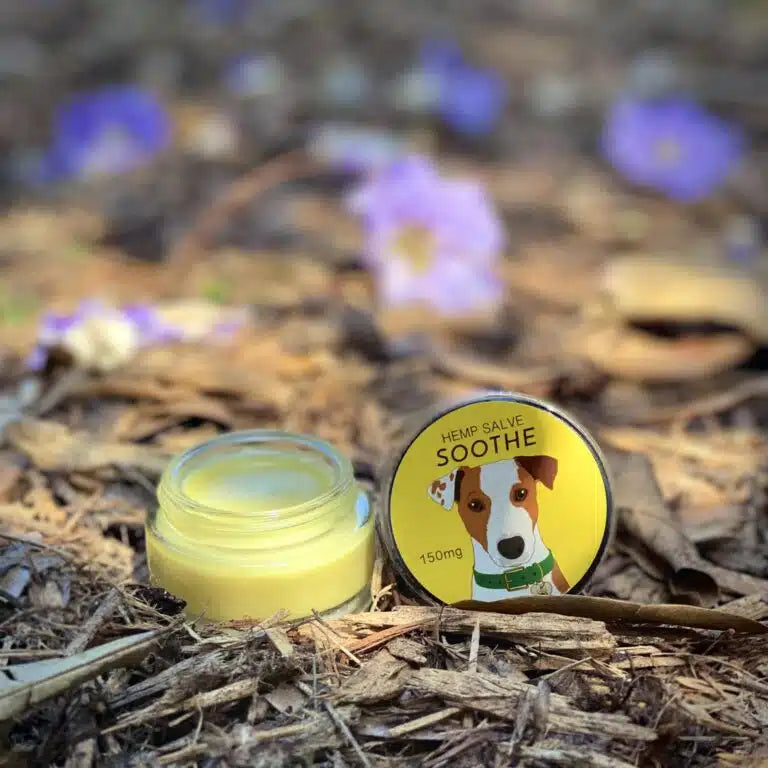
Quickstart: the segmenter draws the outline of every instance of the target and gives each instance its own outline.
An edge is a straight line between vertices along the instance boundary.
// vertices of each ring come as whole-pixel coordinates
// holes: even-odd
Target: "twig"
[[[526,691],[519,702],[513,730],[508,746],[509,753],[514,754],[516,746],[522,741],[532,708],[535,692],[532,688],[530,691]]]
[[[461,711],[461,707],[450,707],[431,713],[391,728],[389,730],[388,736],[391,738],[397,738],[421,729],[435,724],[451,717]]]
[[[156,758],[157,764],[162,766],[183,763],[191,759],[194,759],[205,755],[208,750],[208,745],[205,743],[193,743],[175,752],[160,756]]]
[[[734,407],[740,403],[753,397],[768,396],[768,376],[761,376],[756,378],[749,378],[728,390],[704,397],[684,405],[672,406],[657,408],[646,414],[632,420],[637,424],[650,424],[671,419],[680,420],[685,420],[705,415],[724,411]]]
[[[562,667],[544,675],[539,678],[541,680],[547,680],[564,672],[572,669],[584,663],[594,661],[589,657],[585,657],[576,660]]]
[[[471,636],[469,656],[468,672],[472,673],[477,672],[479,648],[480,636],[480,619],[478,616],[476,619],[474,628]]]
[[[413,630],[422,628],[428,621],[420,621],[407,623],[397,626],[391,626],[360,639],[349,643],[348,646],[352,651],[361,652],[367,651],[384,644],[388,642],[395,637],[411,632]],[[439,633],[436,631],[436,642],[439,642]],[[435,623],[435,627],[439,629],[439,624]]]
[[[324,701],[323,705],[329,715],[348,741],[357,755],[362,765],[366,768],[374,768],[344,720],[329,702]]]
[[[480,636],[480,619],[477,617],[472,633],[470,643],[469,655],[467,672],[470,674],[477,673]],[[473,712],[466,712],[463,719],[463,724],[465,728],[471,728],[473,723]]]
[[[542,761],[552,765],[589,765],[595,768],[634,768],[634,764],[610,755],[584,748],[553,748],[535,745],[522,745],[520,749],[520,756],[535,761]]]
[[[64,656],[72,656],[84,650],[99,628],[112,614],[116,608],[120,600],[120,593],[118,589],[112,588],[105,598],[86,622],[82,629],[67,646],[64,652]]]
[[[440,344],[429,349],[429,362],[434,371],[469,382],[478,386],[493,387],[508,390],[521,390],[527,387],[552,382],[559,373],[550,366],[542,366],[524,369],[512,369],[507,365],[492,363],[468,352],[466,353]]]
[[[65,400],[72,394],[84,385],[87,379],[87,374],[83,369],[77,368],[72,368],[66,372],[53,384],[51,388],[38,399],[29,410],[30,414],[37,417],[41,417],[48,413]]]
[[[314,616],[321,630],[325,636],[331,640],[334,645],[340,650],[352,661],[360,667],[362,667],[362,661],[348,648],[338,638],[341,636],[313,609]]]
[[[179,284],[188,273],[196,257],[205,249],[208,242],[224,224],[226,220],[240,208],[268,190],[285,182],[308,176],[321,172],[325,169],[310,158],[300,149],[277,157],[236,179],[202,214],[192,228],[188,230],[169,255],[165,283],[168,290],[175,293]]]
[[[22,536],[13,535],[4,531],[0,533],[0,539],[5,539],[25,544],[34,547],[50,551],[61,557],[69,563],[75,565],[77,564],[74,556],[59,548],[44,542]],[[0,509],[13,507],[13,505],[2,505]]]

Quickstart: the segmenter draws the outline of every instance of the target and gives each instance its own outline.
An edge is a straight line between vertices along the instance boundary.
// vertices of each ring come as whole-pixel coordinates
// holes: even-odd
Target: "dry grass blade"
[[[13,717],[31,706],[111,669],[135,663],[149,651],[162,632],[155,630],[119,639],[94,648],[72,657],[15,666],[0,678],[0,721]]]

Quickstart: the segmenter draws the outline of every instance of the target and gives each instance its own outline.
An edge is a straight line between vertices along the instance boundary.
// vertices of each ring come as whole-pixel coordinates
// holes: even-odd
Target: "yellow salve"
[[[173,460],[164,474],[158,489],[158,507],[146,523],[146,545],[152,582],[186,601],[186,614],[216,620],[248,618],[263,619],[287,609],[294,618],[311,615],[313,610],[324,614],[362,609],[366,604],[374,554],[373,527],[366,496],[355,482],[351,463],[328,444],[307,436],[265,431],[233,432],[199,446]]]

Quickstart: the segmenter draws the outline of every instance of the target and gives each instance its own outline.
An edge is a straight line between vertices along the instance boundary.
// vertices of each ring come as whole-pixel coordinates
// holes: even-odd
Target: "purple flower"
[[[503,112],[506,104],[506,85],[502,77],[494,70],[474,67],[466,62],[457,46],[452,43],[440,41],[429,41],[421,48],[421,64],[424,71],[436,79],[439,93],[438,111],[444,122],[458,132],[471,137],[482,136],[492,131]]]
[[[170,143],[172,130],[169,117],[161,105],[148,93],[132,86],[113,86],[77,95],[59,107],[55,119],[53,141],[43,162],[42,180],[53,180],[92,177],[105,174],[117,174],[133,170],[146,164]]]
[[[263,96],[270,96],[279,93],[284,86],[285,74],[283,66],[279,58],[270,54],[254,54],[239,55],[227,61],[223,69],[221,78],[223,86],[234,96],[242,98],[253,98]]]
[[[164,319],[156,308],[148,304],[134,304],[123,307],[122,312],[124,317],[133,324],[137,331],[142,346],[175,342],[184,340],[184,331],[180,328],[175,327]]]
[[[249,12],[250,0],[191,0],[190,4],[193,15],[199,21],[205,24],[225,27],[239,25],[245,21]]]
[[[247,312],[239,308],[218,307],[207,302],[192,300],[174,302],[166,305],[132,304],[119,309],[109,306],[97,299],[86,299],[70,314],[47,313],[42,319],[36,346],[27,358],[26,365],[32,370],[39,371],[45,367],[50,352],[55,349],[64,349],[80,367],[106,371],[123,364],[141,348],[177,342],[207,342],[216,343],[228,340],[249,322]]]
[[[653,188],[676,200],[690,202],[704,198],[725,181],[743,154],[745,141],[741,131],[723,120],[710,114],[693,101],[684,97],[668,97],[652,101],[645,101],[624,97],[614,103],[607,118],[602,137],[602,151],[607,160],[630,181],[641,186]]]
[[[731,260],[746,265],[753,265],[759,257],[763,244],[763,234],[760,222],[756,217],[745,215],[734,215],[727,220],[724,229],[723,236],[726,256]]]
[[[348,125],[337,123],[326,123],[311,128],[308,139],[308,151],[310,155],[333,168],[346,173],[367,173],[388,166],[405,155],[405,142],[388,131],[359,125]]]
[[[81,367],[106,370],[119,365],[131,356],[141,344],[141,338],[135,325],[118,310],[113,309],[97,299],[86,299],[70,314],[47,313],[42,319],[36,346],[26,360],[27,367],[37,371],[43,369],[52,350],[64,348]]]
[[[365,260],[375,279],[380,300],[386,305],[396,307],[412,304],[427,304],[443,315],[459,315],[491,309],[501,300],[502,287],[494,272],[503,240],[502,226],[482,186],[471,181],[443,178],[428,160],[418,157],[408,157],[393,164],[354,191],[349,200],[349,207],[363,219],[367,233]]]

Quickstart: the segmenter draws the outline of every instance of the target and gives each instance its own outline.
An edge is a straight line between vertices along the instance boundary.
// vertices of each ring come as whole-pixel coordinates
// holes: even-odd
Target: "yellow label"
[[[389,498],[389,519],[397,554],[414,579],[432,596],[445,603],[474,598],[488,601],[535,594],[559,594],[572,591],[583,583],[606,546],[609,530],[610,494],[604,469],[587,436],[549,406],[528,399],[499,395],[461,405],[441,415],[424,428],[405,450],[393,475]]]

